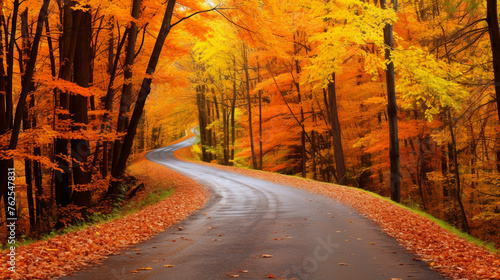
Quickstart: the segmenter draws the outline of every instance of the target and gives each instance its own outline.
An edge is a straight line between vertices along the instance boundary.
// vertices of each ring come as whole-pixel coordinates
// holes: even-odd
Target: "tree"
[[[388,107],[389,128],[390,150],[390,168],[391,174],[390,181],[391,199],[397,202],[401,202],[401,179],[399,158],[400,160],[399,148],[397,111],[396,94],[395,78],[394,63],[391,59],[391,51],[393,47],[393,25],[389,23],[386,23],[384,29],[384,41],[386,45],[385,50],[385,58],[388,62],[386,68],[386,79]],[[380,5],[384,8],[389,9],[389,8],[385,0],[381,0]],[[397,0],[392,0],[393,10],[397,11]]]

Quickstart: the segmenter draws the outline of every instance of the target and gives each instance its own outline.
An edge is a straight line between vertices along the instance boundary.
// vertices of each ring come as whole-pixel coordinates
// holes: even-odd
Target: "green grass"
[[[38,239],[25,239],[17,240],[15,245],[16,247],[28,245],[36,242],[50,239],[57,236],[63,235],[85,229],[92,226],[109,222],[126,216],[135,213],[148,206],[156,204],[173,194],[174,189],[155,189],[148,192],[143,199],[137,202],[133,202],[125,203],[124,205],[115,207],[110,214],[104,214],[96,212],[91,215],[84,221],[79,221],[61,230],[54,230],[49,233],[45,234]],[[10,244],[0,244],[0,251],[10,248]]]

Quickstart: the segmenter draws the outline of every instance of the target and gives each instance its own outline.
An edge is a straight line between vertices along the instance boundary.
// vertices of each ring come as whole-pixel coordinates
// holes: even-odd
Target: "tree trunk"
[[[130,110],[132,91],[133,86],[132,81],[133,73],[132,69],[135,58],[135,51],[138,29],[136,22],[132,21],[130,24],[129,31],[128,40],[126,49],[124,71],[124,76],[125,82],[122,89],[122,94],[120,100],[119,112],[117,124],[117,132],[122,133],[126,131],[129,119],[128,115]],[[121,154],[122,142],[117,139],[114,143],[113,154],[113,166],[116,165],[120,155]],[[134,19],[138,19],[140,14],[141,0],[132,0],[132,16]]]
[[[89,184],[91,181],[90,167],[88,163],[88,158],[90,155],[90,147],[87,139],[71,139],[71,151],[72,161],[73,181],[75,189],[72,195],[72,202],[79,206],[90,207],[91,193]],[[74,11],[75,14],[81,14],[79,24],[73,27],[79,30],[76,43],[79,47],[78,55],[74,58],[74,80],[80,87],[89,87],[92,73],[91,68],[92,52],[91,48],[92,36],[92,16],[90,11]],[[89,121],[88,114],[88,97],[76,94],[71,96],[71,101],[70,112],[72,115],[72,132],[83,133]],[[78,190],[83,187],[83,190]]]
[[[62,9],[62,34],[59,42],[60,56],[60,60],[59,78],[69,81],[71,81],[73,64],[77,41],[78,29],[72,27],[79,26],[81,12],[74,19],[73,14],[71,1],[65,0]],[[69,184],[71,175],[70,163],[67,159],[68,155],[68,139],[63,136],[56,139],[55,148],[55,160],[59,168],[54,172],[56,204],[62,206],[68,205],[71,201]],[[59,109],[62,111],[69,111],[70,105],[70,95],[66,92],[56,91],[55,94],[59,93]],[[59,121],[70,119],[68,113],[60,113],[57,117]],[[62,127],[58,129],[61,134],[67,133],[69,131],[67,127]]]
[[[395,76],[394,65],[391,59],[391,51],[393,47],[393,24],[386,24],[384,28],[384,41],[386,46],[385,53],[385,59],[389,61],[386,71],[386,78],[388,105],[389,129],[389,136],[390,140],[389,144],[390,156],[390,172],[391,170],[390,185],[391,199],[396,202],[400,202],[401,198],[400,189],[401,181],[399,161],[400,160],[398,136],[397,114],[397,110],[395,86]],[[386,0],[381,0],[380,3],[383,8],[387,9]],[[393,0],[393,7],[397,12],[397,0]]]
[[[236,61],[234,56],[233,58],[233,67],[235,72],[235,76],[233,82],[233,96],[231,106],[231,153],[231,157],[230,155],[231,160],[234,160],[234,156],[235,150],[234,152],[235,140],[235,116],[236,100],[237,96],[236,79]]]
[[[491,48],[493,60],[494,80],[497,107],[497,111],[499,122],[500,120],[500,32],[498,19],[497,4],[497,0],[487,0],[487,17],[488,29],[490,38]]]
[[[466,215],[465,209],[463,205],[461,197],[462,193],[460,181],[459,169],[457,153],[456,146],[455,135],[453,130],[450,111],[448,111],[449,120],[448,121],[448,126],[451,137],[452,143],[452,163],[454,167],[455,183],[456,188],[454,194],[457,202],[459,206],[460,216],[462,223],[462,230],[466,232],[466,233],[470,233],[468,222]]]
[[[243,44],[243,64],[245,75],[246,88],[248,108],[248,114],[249,134],[251,151],[252,167],[254,169],[258,169],[255,153],[253,134],[252,115],[252,108],[250,92],[250,82],[248,62],[248,53],[247,48],[245,44]]]
[[[205,96],[201,85],[196,87],[197,93],[197,102],[199,122],[200,137],[202,154],[202,161],[208,162],[208,158],[206,150],[207,140],[207,133],[206,128],[208,120],[207,119],[206,108],[205,104],[206,104]]]
[[[35,206],[33,196],[33,177],[32,160],[27,158],[25,161],[25,180],[27,187],[27,192],[28,210],[30,225],[30,231],[34,231],[36,226],[35,213]],[[21,52],[22,59],[20,62],[21,75],[24,76],[23,69],[26,68],[29,62],[29,58],[31,47],[30,37],[28,25],[28,8],[21,14],[21,26],[22,48],[22,54]],[[23,130],[26,131],[36,126],[32,121],[33,116],[30,114],[29,109],[35,106],[35,102],[34,97],[30,96],[27,108],[23,114]],[[30,81],[28,85],[28,92],[33,92],[34,88],[34,83]]]
[[[14,55],[14,50],[16,38],[18,11],[20,5],[19,0],[14,0],[12,18],[10,37],[8,44],[9,44],[7,52],[7,72],[6,95],[6,119],[7,127],[12,128],[13,126],[13,77]]]
[[[134,109],[127,131],[118,164],[112,173],[113,177],[117,178],[121,176],[125,168],[133,143],[139,121],[143,113],[145,102],[151,90],[151,79],[150,75],[154,73],[159,59],[160,54],[164,44],[165,40],[169,33],[171,28],[171,21],[176,1],[174,0],[168,0],[168,2],[161,28],[151,55],[146,72],[146,76],[143,81]]]
[[[328,83],[328,101],[329,107],[331,128],[332,134],[332,142],[334,150],[335,163],[336,167],[337,175],[337,183],[345,186],[347,182],[344,155],[342,145],[340,124],[339,121],[336,100],[335,77],[335,73],[332,73],[332,81]]]
[[[22,86],[16,110],[11,137],[8,148],[10,150],[14,150],[17,146],[21,123],[26,104],[26,100],[29,92],[29,87],[32,82],[33,75],[38,52],[38,48],[43,30],[43,25],[47,16],[47,12],[50,0],[44,0],[39,14],[35,36],[33,40],[29,58],[22,80]],[[13,168],[13,159],[8,159],[6,160],[0,160],[0,196],[4,196],[4,201],[7,202],[7,198],[6,194],[7,188],[7,174],[8,168]],[[10,114],[7,109],[6,115]],[[9,105],[7,100],[6,105]],[[10,125],[7,120],[7,125]],[[7,208],[7,203],[4,204]],[[7,116],[8,121],[9,116]],[[17,18],[16,11],[15,13]]]
[[[262,90],[260,90],[258,91],[259,105],[259,169],[262,170],[263,170],[263,150],[262,131]]]

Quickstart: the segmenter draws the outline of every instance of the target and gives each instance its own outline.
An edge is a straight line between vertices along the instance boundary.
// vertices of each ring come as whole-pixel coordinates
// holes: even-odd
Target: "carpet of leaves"
[[[354,188],[325,183],[279,174],[219,165],[211,163],[196,162],[198,163],[244,175],[258,178],[284,185],[296,187],[333,198],[353,208],[376,223],[390,236],[395,238],[398,242],[431,266],[435,270],[444,276],[451,279],[500,279],[500,255],[492,253],[449,232],[434,222],[409,210],[366,192]],[[180,156],[187,152],[181,150],[175,155],[184,160],[190,160]]]
[[[153,185],[169,188],[173,186],[176,188],[173,194],[157,204],[149,206],[137,212],[104,224],[97,225],[75,232],[55,237],[45,241],[41,241],[17,248],[16,273],[7,270],[7,251],[0,252],[0,279],[49,279],[66,275],[78,270],[84,269],[108,256],[134,244],[147,240],[198,209],[205,203],[208,197],[207,191],[202,185],[163,166],[146,160],[144,155],[140,155],[132,166],[134,170],[133,175],[145,184],[147,188]]]

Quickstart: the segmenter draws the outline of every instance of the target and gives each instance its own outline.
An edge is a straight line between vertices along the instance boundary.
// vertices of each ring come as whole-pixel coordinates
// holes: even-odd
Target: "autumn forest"
[[[100,212],[110,211],[128,190],[123,183],[128,178],[126,166],[134,156],[184,136],[186,130],[194,129],[201,142],[186,153],[196,160],[274,172],[355,187],[374,192],[412,208],[418,208],[484,241],[500,246],[500,35],[497,0],[392,0],[285,1],[267,0],[191,1],[111,0],[13,0],[0,2],[0,194],[2,198],[0,216],[3,229],[9,216],[18,215],[19,232],[28,237],[38,237]],[[9,170],[17,172],[15,214],[9,206]]]

